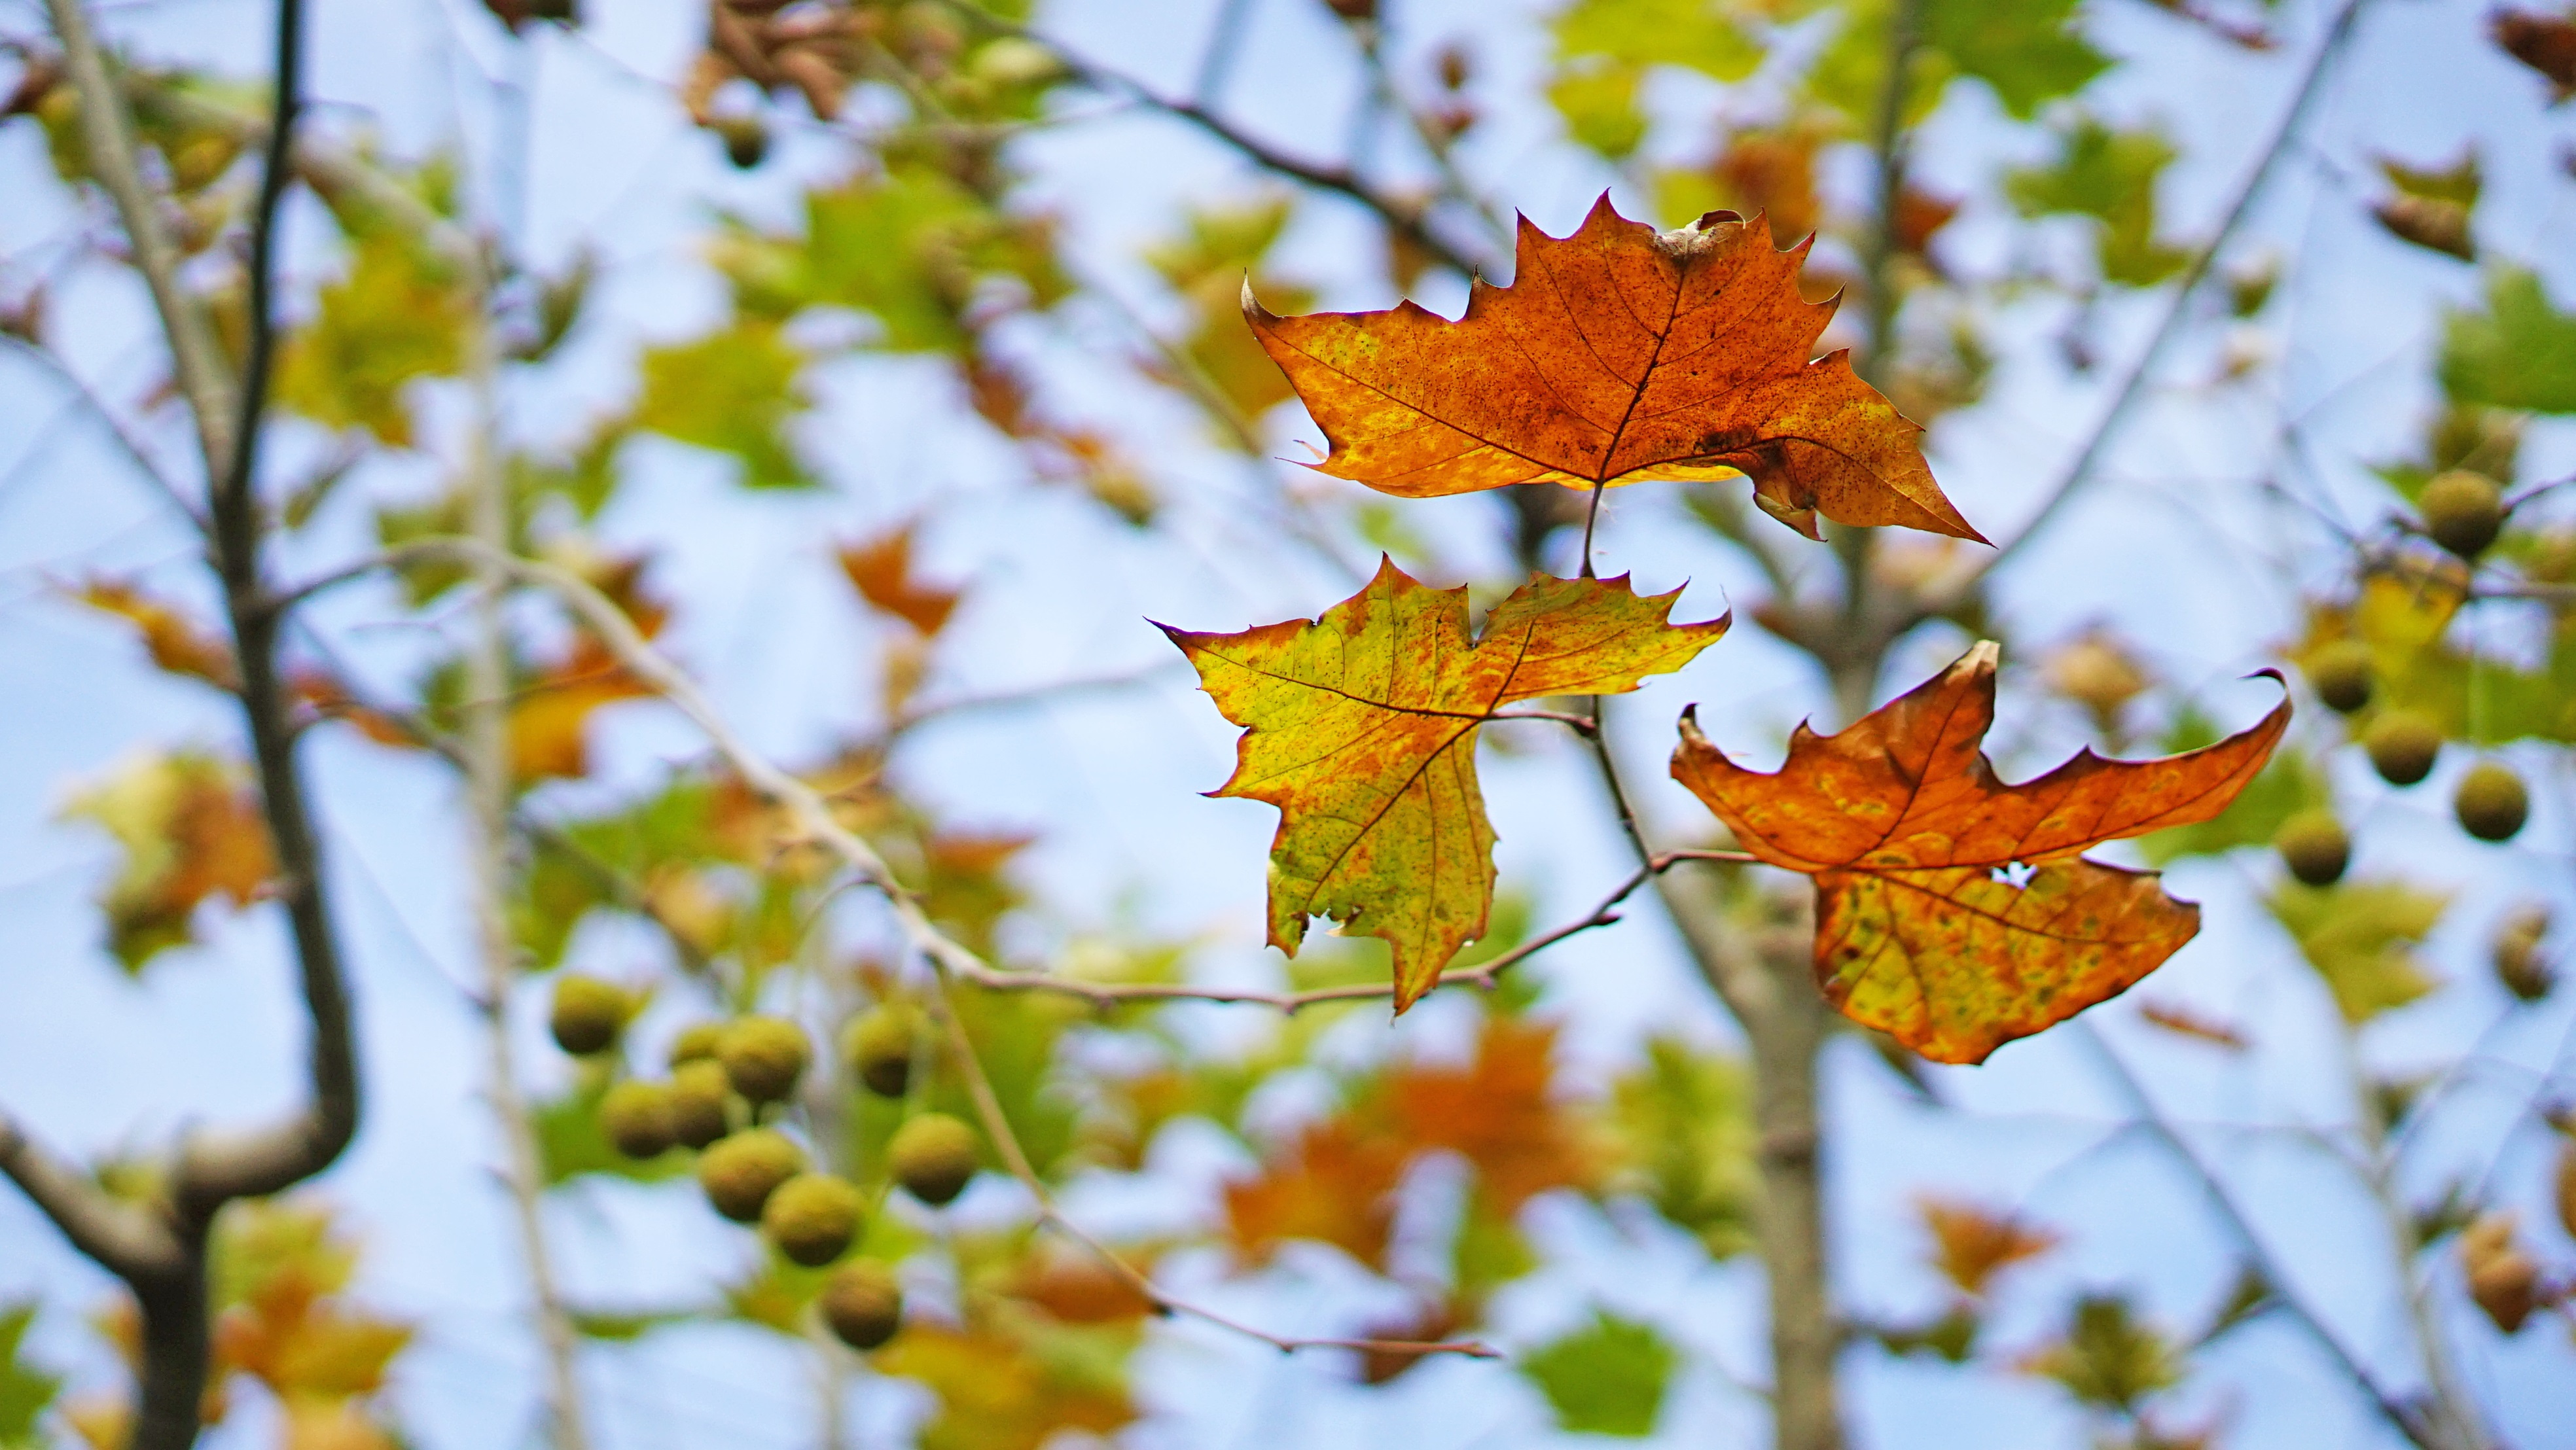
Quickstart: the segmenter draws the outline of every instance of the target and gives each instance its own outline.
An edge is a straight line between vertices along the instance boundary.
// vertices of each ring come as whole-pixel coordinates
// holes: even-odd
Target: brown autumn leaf
[[[135,626],[154,665],[169,673],[191,677],[231,690],[239,680],[231,646],[171,602],[146,593],[131,580],[94,576],[76,589],[65,589],[66,596],[94,609],[122,618]]]
[[[1799,727],[1779,773],[1748,772],[1710,744],[1686,714],[1671,770],[1732,829],[1742,847],[1768,863],[1814,876],[1818,899],[1814,968],[1821,990],[1840,1011],[1939,1062],[1978,1063],[2004,1042],[2042,1030],[2134,985],[2198,932],[2198,907],[2165,896],[2155,875],[2082,860],[2079,853],[2103,842],[2214,818],[2261,769],[2288,726],[2287,698],[2255,727],[2197,752],[2142,762],[2107,761],[2086,750],[2043,777],[2015,786],[2000,781],[1979,746],[1993,719],[1998,645],[1980,642],[1942,674],[1829,738]]]
[[[539,667],[513,694],[508,714],[507,739],[514,779],[525,784],[549,778],[579,778],[589,773],[587,726],[591,714],[605,705],[654,695],[653,688],[627,671],[604,641],[587,629],[580,629],[559,659]],[[658,633],[668,611],[643,588],[643,573],[650,559],[639,556],[573,559],[570,565],[610,598],[648,640]]]
[[[1226,1184],[1224,1191],[1228,1236],[1242,1260],[1255,1265],[1267,1262],[1280,1244],[1295,1238],[1331,1243],[1371,1269],[1383,1269],[1393,1222],[1393,1193],[1411,1156],[1400,1142],[1339,1117],[1309,1126],[1288,1147],[1266,1159],[1256,1175]]]
[[[2556,16],[2544,14],[2498,10],[2491,18],[2491,33],[2497,45],[2551,82],[2553,105],[2576,96],[2576,12]]]
[[[1487,1017],[1473,1058],[1463,1066],[1412,1061],[1392,1071],[1385,1086],[1388,1108],[1404,1136],[1420,1146],[1451,1149],[1476,1168],[1483,1191],[1506,1219],[1533,1196],[1553,1188],[1590,1186],[1608,1166],[1586,1135],[1582,1121],[1554,1091],[1555,1025],[1495,1015]]]
[[[926,638],[940,633],[961,597],[960,591],[927,585],[915,576],[910,555],[917,525],[909,524],[877,539],[839,549],[838,560],[846,577],[866,602],[879,611],[907,622],[915,632]]]
[[[2010,1266],[2047,1253],[2061,1242],[2059,1235],[2026,1223],[2010,1214],[1999,1214],[1973,1204],[1928,1196],[1917,1199],[1917,1208],[1933,1240],[1931,1262],[1964,1297],[1983,1298],[1996,1275]]]
[[[1804,302],[1796,284],[1807,246],[1775,251],[1766,221],[1702,218],[1704,225],[1665,234],[1617,215],[1604,195],[1575,234],[1557,240],[1520,221],[1515,282],[1503,288],[1476,282],[1463,318],[1453,323],[1410,302],[1382,312],[1275,317],[1244,292],[1246,318],[1297,390],[1333,446],[1320,471],[1403,497],[1439,496],[1544,480],[1582,489],[1645,480],[1752,476],[1757,503],[1776,518],[1816,538],[1816,514],[1850,525],[1899,525],[1983,542],[1942,493],[1919,453],[1918,428],[1852,372],[1846,351],[1809,360],[1836,304]]]
[[[2149,1003],[2139,1009],[2141,1019],[2164,1030],[2234,1052],[2246,1050],[2251,1044],[2246,1034],[2234,1026],[2179,1003]]]
[[[219,896],[237,909],[256,901],[275,869],[267,826],[247,770],[238,763],[194,750],[138,757],[69,802],[63,814],[90,820],[105,828],[124,850],[124,866],[100,899],[109,923],[109,946],[129,973],[139,973],[153,954],[194,941],[193,918],[199,904]]]
[[[1491,610],[1480,638],[1469,635],[1467,590],[1428,589],[1385,560],[1371,583],[1315,620],[1294,619],[1227,636],[1166,629],[1228,721],[1243,726],[1236,770],[1217,795],[1264,801],[1282,812],[1271,850],[1269,942],[1294,957],[1312,915],[1338,919],[1347,931],[1383,937],[1392,947],[1398,1013],[1432,987],[1457,950],[1486,931],[1494,881],[1493,843],[1474,769],[1478,729],[1502,705],[1549,696],[1623,693],[1646,675],[1678,670],[1725,632],[1730,618],[1679,626],[1666,621],[1678,592],[1639,598],[1626,580],[1534,578]]]

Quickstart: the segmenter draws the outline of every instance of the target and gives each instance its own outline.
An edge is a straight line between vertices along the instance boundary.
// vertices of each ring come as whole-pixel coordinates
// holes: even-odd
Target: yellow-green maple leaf
[[[1428,589],[1386,561],[1367,586],[1314,621],[1298,619],[1225,636],[1167,629],[1228,721],[1246,727],[1233,776],[1216,794],[1265,801],[1283,813],[1271,850],[1269,941],[1293,957],[1314,914],[1390,942],[1399,1012],[1430,988],[1459,948],[1485,933],[1494,884],[1493,843],[1473,764],[1477,730],[1501,705],[1548,696],[1626,693],[1645,675],[1678,670],[1724,633],[1731,617],[1686,626],[1667,623],[1675,593],[1640,598],[1621,579],[1533,579],[1491,611],[1480,639],[1469,633],[1467,591]]]

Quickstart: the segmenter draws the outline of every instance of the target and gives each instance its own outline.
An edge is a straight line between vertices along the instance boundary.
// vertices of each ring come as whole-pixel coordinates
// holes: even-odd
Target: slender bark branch
[[[1423,1341],[1295,1337],[1271,1333],[1171,1296],[1155,1285],[1151,1277],[1065,1216],[1013,1130],[967,1033],[946,993],[947,973],[939,973],[930,1003],[943,1028],[978,1119],[1007,1170],[1035,1200],[1042,1223],[1087,1248],[1162,1316],[1188,1316],[1263,1342],[1284,1353],[1327,1348],[1416,1355],[1453,1354],[1475,1358],[1497,1358],[1500,1352],[1480,1341]]]
[[[167,1275],[179,1265],[184,1250],[168,1224],[139,1206],[117,1199],[77,1167],[57,1158],[30,1137],[4,1112],[0,1112],[0,1169],[81,1253],[128,1281]]]
[[[2281,1265],[2225,1185],[2153,1101],[2126,1062],[2090,1022],[2080,1018],[2066,1025],[2067,1032],[2087,1047],[2142,1126],[2194,1178],[2204,1196],[2276,1298],[2379,1414],[2422,1450],[2468,1450],[2465,1446],[2435,1435],[2415,1408],[2389,1394],[2294,1289]]]
[[[68,391],[75,405],[95,418],[148,484],[203,534],[208,524],[203,514],[108,405],[86,381],[50,349],[11,334],[0,334],[0,341],[53,374]]]
[[[175,381],[193,414],[209,487],[232,471],[236,450],[234,386],[204,306],[179,280],[180,256],[155,195],[143,178],[139,164],[139,145],[122,89],[113,80],[79,0],[48,0],[49,15],[64,51],[65,71],[75,91],[89,166],[117,209],[136,266],[147,284],[171,349]]]

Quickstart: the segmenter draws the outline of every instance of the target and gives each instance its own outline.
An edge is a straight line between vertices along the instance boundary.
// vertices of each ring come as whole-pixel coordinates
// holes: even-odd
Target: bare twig
[[[1034,1199],[1042,1222],[1088,1249],[1163,1316],[1185,1315],[1261,1341],[1284,1353],[1326,1348],[1420,1355],[1448,1353],[1477,1358],[1499,1358],[1499,1351],[1479,1341],[1422,1341],[1296,1337],[1275,1334],[1170,1296],[1154,1284],[1151,1277],[1065,1216],[1012,1129],[962,1023],[948,999],[944,974],[929,1000],[947,1035],[978,1119],[1008,1171]]]
[[[0,334],[1,341],[55,375],[77,407],[94,417],[149,485],[203,533],[207,523],[202,513],[88,383],[50,349],[11,334]]]
[[[2090,1021],[2079,1018],[2066,1025],[2070,1034],[2090,1051],[2134,1114],[2139,1125],[2160,1143],[2189,1174],[2284,1309],[2295,1319],[2384,1420],[2423,1450],[2467,1450],[2466,1446],[2434,1433],[2419,1412],[2387,1391],[2296,1292],[2279,1262],[2228,1189],[2157,1106],[2127,1064]]]
[[[2194,255],[2175,284],[2159,324],[2114,391],[2111,402],[2034,515],[2012,539],[1957,578],[1945,582],[1923,603],[1925,616],[1941,613],[1968,599],[1983,580],[2037,537],[2093,477],[2145,390],[2145,384],[2182,327],[2199,287],[2247,220],[2313,104],[2324,92],[2323,82],[2348,43],[2369,0],[2346,0],[2321,40],[2293,94],[2291,102],[2209,240]]]

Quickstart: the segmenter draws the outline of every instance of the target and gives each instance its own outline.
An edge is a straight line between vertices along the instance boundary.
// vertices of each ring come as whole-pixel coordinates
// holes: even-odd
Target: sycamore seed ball
[[[727,1026],[718,1047],[718,1058],[735,1091],[754,1104],[781,1102],[791,1096],[811,1057],[806,1032],[796,1024],[776,1017],[746,1016]]]
[[[705,1148],[729,1133],[731,1086],[721,1066],[713,1061],[699,1060],[682,1063],[672,1074],[669,1108],[674,1141],[694,1149]]]
[[[2320,647],[2311,657],[2305,672],[2320,701],[2339,714],[2351,714],[2367,704],[2373,691],[2372,661],[2368,648],[2356,640],[2338,640]]]
[[[943,1206],[956,1198],[977,1170],[977,1141],[974,1131],[957,1118],[945,1114],[927,1113],[910,1119],[897,1130],[888,1147],[888,1160],[897,1181],[916,1198],[933,1207]]]
[[[843,1036],[844,1054],[857,1078],[872,1092],[882,1097],[901,1098],[907,1090],[919,1025],[919,1014],[905,1005],[881,1004],[853,1020]]]
[[[2328,886],[2341,878],[2349,862],[2350,841],[2346,830],[2330,811],[2312,810],[2298,813],[2286,820],[2273,839],[2273,845],[2294,877],[2309,886]]]
[[[767,156],[769,141],[768,128],[755,116],[727,116],[717,120],[714,127],[723,142],[728,160],[736,169],[749,170],[757,168]]]
[[[2476,764],[2461,780],[2454,798],[2455,815],[2465,832],[2478,839],[2491,842],[2506,841],[2519,832],[2527,818],[2529,806],[2528,793],[2521,779],[2508,767],[2492,761]]]
[[[2510,913],[2499,926],[2491,945],[2491,963],[2498,980],[2518,1001],[2529,1002],[2545,999],[2554,985],[2554,974],[2543,952],[2543,943],[2551,923],[2547,908],[2525,905]],[[2570,1234],[2576,1234],[2576,1224],[2571,1224]]]
[[[2374,720],[2361,739],[2374,768],[2388,783],[2408,787],[2424,779],[2431,771],[2443,742],[2442,730],[2434,721],[2418,712],[2392,709]]]
[[[578,1056],[596,1054],[615,1046],[631,1011],[631,1000],[623,988],[599,978],[568,973],[558,979],[553,994],[549,1025],[553,1038],[565,1052]]]
[[[669,1066],[675,1070],[688,1062],[715,1059],[725,1027],[724,1023],[708,1021],[692,1024],[681,1031],[670,1046],[667,1059]]]
[[[902,1292],[890,1268],[874,1260],[862,1259],[840,1266],[826,1282],[818,1301],[821,1314],[835,1335],[854,1349],[871,1350],[887,1342],[900,1329],[903,1303]]]
[[[757,1223],[774,1192],[805,1169],[805,1156],[795,1143],[774,1129],[754,1129],[729,1136],[709,1146],[698,1160],[698,1179],[710,1203],[722,1216],[740,1223]]]
[[[2463,559],[2473,559],[2495,541],[2504,517],[2501,489],[2495,481],[2473,471],[2453,470],[2438,475],[2427,483],[2417,502],[2427,533],[2443,548]]]
[[[858,1187],[832,1174],[804,1173],[787,1181],[771,1194],[761,1213],[761,1230],[786,1258],[805,1267],[820,1267],[840,1257],[854,1241],[864,1221],[864,1199]]]
[[[632,1159],[651,1159],[668,1150],[676,1140],[671,1089],[665,1084],[631,1078],[613,1085],[602,1098],[598,1115],[604,1134],[621,1154]]]

